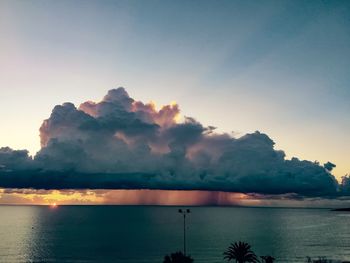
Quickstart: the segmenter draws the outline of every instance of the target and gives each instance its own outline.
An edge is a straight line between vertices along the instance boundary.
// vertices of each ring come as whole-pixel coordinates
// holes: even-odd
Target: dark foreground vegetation
[[[192,256],[187,256],[185,255],[181,252],[174,252],[176,253],[172,253],[170,256],[166,255],[164,259],[163,263],[191,263],[195,260],[190,257]]]
[[[223,254],[223,259],[228,262],[237,263],[271,263],[275,262],[275,258],[270,255],[260,256],[260,258],[251,250],[251,246],[247,243],[239,241],[238,242],[232,243],[230,245]],[[164,257],[163,263],[193,263],[194,259],[189,255],[185,255],[181,252],[176,252],[171,254]],[[345,262],[330,260],[324,257],[320,257],[316,259],[313,259],[309,257],[306,257],[305,263],[350,263],[347,261]]]

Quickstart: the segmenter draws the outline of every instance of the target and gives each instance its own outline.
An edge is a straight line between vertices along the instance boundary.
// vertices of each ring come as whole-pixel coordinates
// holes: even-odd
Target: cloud
[[[349,195],[350,197],[350,174],[346,174],[348,175],[343,176],[341,181],[340,188],[341,192],[345,195]]]
[[[11,148],[7,147],[4,147],[0,148],[0,172],[11,172],[15,170],[25,170],[33,168],[34,166],[32,159],[28,154],[28,150],[12,150]]]
[[[0,148],[0,187],[11,188],[56,189],[152,189],[175,190],[203,190],[280,195],[290,193],[302,196],[335,196],[339,194],[339,186],[331,171],[335,165],[329,162],[322,166],[318,163],[293,158],[287,161],[283,151],[275,150],[273,140],[267,135],[258,131],[238,138],[225,134],[217,134],[213,126],[205,127],[193,118],[185,117],[183,122],[177,121],[180,112],[178,104],[173,103],[162,107],[158,110],[154,103],[145,104],[131,98],[123,88],[111,90],[100,102],[87,101],[76,107],[71,102],[55,106],[50,116],[40,127],[41,149],[32,159],[26,151],[15,151],[8,148]]]
[[[324,164],[324,168],[328,170],[328,171],[332,171],[334,167],[335,169],[336,165],[330,162],[328,162]]]

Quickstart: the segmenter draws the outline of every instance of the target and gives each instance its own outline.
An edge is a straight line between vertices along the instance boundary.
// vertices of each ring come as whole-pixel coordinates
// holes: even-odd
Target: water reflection
[[[30,262],[30,256],[28,252],[29,250],[28,248],[33,239],[33,236],[35,232],[34,225],[35,225],[37,209],[35,207],[17,206],[1,206],[0,231],[0,257],[3,262]]]
[[[51,207],[0,207],[1,218],[0,231],[0,258],[5,262],[130,262],[135,263],[140,262],[149,263],[160,262],[166,254],[182,249],[182,218],[177,212],[177,207],[129,207],[107,206],[60,206],[55,208]],[[202,207],[194,207],[188,219],[187,249],[197,262],[222,262],[222,254],[231,242],[241,240],[250,243],[254,252],[258,255],[270,254],[276,258],[278,262],[304,262],[306,256],[316,257],[325,256],[329,258],[346,260],[350,260],[350,231],[347,214],[318,209],[286,209],[252,208]]]

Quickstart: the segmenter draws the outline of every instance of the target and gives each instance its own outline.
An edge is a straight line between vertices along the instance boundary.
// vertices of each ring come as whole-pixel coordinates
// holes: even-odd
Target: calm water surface
[[[161,263],[165,254],[182,249],[182,218],[175,207],[111,206],[63,206],[55,208],[35,206],[0,206],[0,262],[10,263],[15,262],[103,262]],[[281,262],[304,262],[306,256],[326,256],[333,259],[350,260],[350,213],[342,212],[334,212],[322,209],[238,208],[226,207],[193,207],[188,219],[188,252],[195,258],[195,262],[223,262],[222,253],[232,241],[242,240],[251,244],[254,251],[259,255],[271,254]]]

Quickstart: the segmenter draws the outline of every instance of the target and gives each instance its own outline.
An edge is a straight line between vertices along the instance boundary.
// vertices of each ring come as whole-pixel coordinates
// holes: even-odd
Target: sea
[[[96,262],[107,263],[112,262],[129,263],[162,263],[165,255],[184,249],[184,217],[177,210],[184,207],[162,206],[59,206],[55,207],[45,206],[0,206],[0,262],[9,263],[30,262],[51,263]],[[350,261],[350,212],[337,212],[326,209],[259,208],[243,207],[185,207],[190,209],[190,213],[186,215],[186,252],[194,258],[194,262],[213,263],[224,262],[223,253],[232,242],[241,241],[247,242],[258,256],[270,255],[276,258],[276,262],[306,262],[306,256],[314,258],[323,257],[335,260]]]

